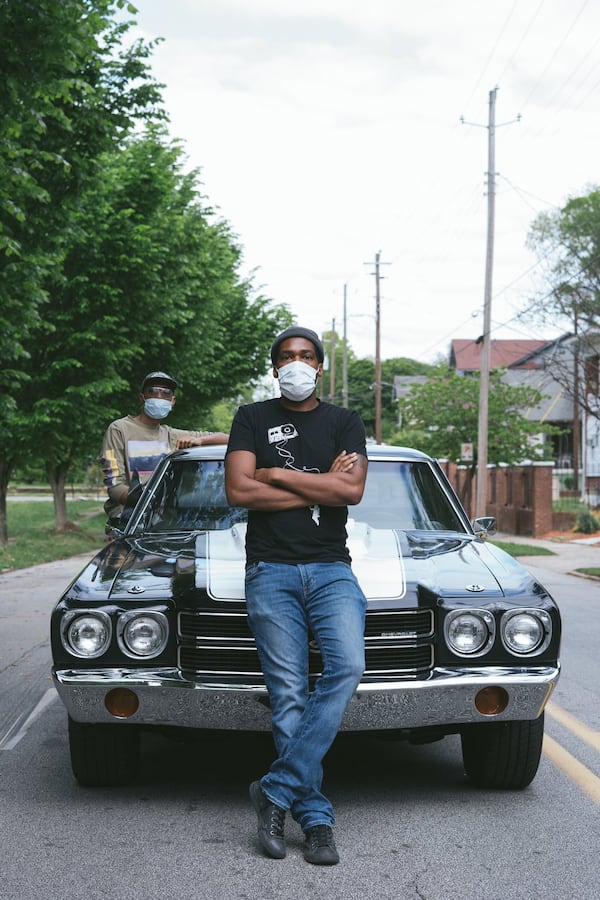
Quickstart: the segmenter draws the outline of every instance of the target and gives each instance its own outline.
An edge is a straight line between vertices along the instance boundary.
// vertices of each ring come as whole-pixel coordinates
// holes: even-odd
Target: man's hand
[[[343,451],[333,460],[329,471],[323,473],[282,467],[255,468],[256,458],[254,452],[237,450],[228,455],[226,466],[226,491],[230,505],[266,511],[280,511],[316,505],[339,506],[358,504],[361,500],[367,473],[367,460],[362,454]]]
[[[185,437],[177,439],[176,449],[185,449],[200,446],[211,446],[227,444],[229,439],[229,435],[223,432],[209,432],[198,437]]]
[[[345,473],[351,470],[358,456],[356,452],[348,453],[343,449],[333,461],[328,471],[331,473]],[[273,478],[277,476],[281,471],[281,467],[268,467],[255,470],[254,479],[264,484],[269,484],[273,483]]]
[[[328,472],[349,472],[352,468],[358,456],[357,452],[347,453],[344,449],[333,461]]]
[[[198,446],[202,446],[204,442],[202,437],[186,437],[184,438],[178,438],[176,445],[176,449],[185,449]]]

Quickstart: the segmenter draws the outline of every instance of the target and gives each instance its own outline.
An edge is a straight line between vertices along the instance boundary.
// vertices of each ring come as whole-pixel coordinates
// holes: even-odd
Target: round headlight
[[[120,636],[125,649],[130,654],[147,658],[153,657],[161,653],[167,642],[168,631],[166,618],[160,613],[149,614],[142,613],[132,615],[123,622]]]
[[[111,625],[109,617],[102,613],[85,613],[70,618],[65,630],[63,643],[69,651],[80,657],[93,658],[100,656],[106,651],[110,642],[111,634]]]
[[[530,612],[516,612],[504,617],[502,628],[502,637],[504,644],[509,651],[519,655],[532,653],[540,648],[546,635],[546,630],[540,616]]]
[[[486,651],[493,641],[495,629],[493,616],[485,611],[479,610],[457,611],[447,615],[445,623],[445,635],[448,646],[455,654],[467,656],[480,655]]]

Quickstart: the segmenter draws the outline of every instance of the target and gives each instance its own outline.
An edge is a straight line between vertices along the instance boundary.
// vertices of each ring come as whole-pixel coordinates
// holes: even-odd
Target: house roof
[[[545,422],[549,424],[566,423],[571,422],[573,418],[573,398],[565,386],[555,379],[548,369],[533,368],[513,368],[507,370],[503,376],[503,381],[512,386],[517,387],[524,386],[534,388],[540,392],[542,399],[538,405],[522,410],[524,416],[531,421]],[[427,376],[394,376],[395,398],[400,400],[409,396],[414,385],[425,383],[429,380]]]
[[[537,369],[539,365],[535,358],[537,354],[554,342],[546,340],[507,340],[491,339],[490,344],[490,368],[519,368]],[[454,339],[451,344],[450,359],[450,366],[458,371],[467,372],[480,371],[481,365],[482,343],[471,339]]]
[[[523,413],[528,420],[552,424],[573,422],[574,412],[574,402],[573,397],[562,383],[556,380],[548,370],[538,369],[516,368],[505,371],[503,381],[514,387],[524,386],[534,388],[539,391],[542,396],[541,402],[537,406],[524,409]]]
[[[425,384],[430,379],[425,375],[416,375],[412,376],[394,376],[394,399],[404,399],[410,395],[413,385]]]

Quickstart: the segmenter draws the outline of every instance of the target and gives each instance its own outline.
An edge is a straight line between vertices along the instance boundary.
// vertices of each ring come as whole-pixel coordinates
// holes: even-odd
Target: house
[[[554,343],[546,340],[502,340],[492,339],[490,343],[489,354],[490,369],[507,368],[524,368],[528,369],[539,368],[539,363],[536,363],[536,356],[540,356],[549,347]],[[451,344],[450,350],[449,367],[455,370],[457,374],[467,374],[480,371],[481,365],[482,341],[469,339],[454,339]]]
[[[542,395],[540,403],[522,412],[528,419],[556,426],[560,433],[546,438],[553,446],[547,456],[555,461],[555,483],[563,488],[572,482],[592,506],[600,506],[600,332],[587,332],[576,335],[568,333],[549,340],[490,340],[490,369],[504,368],[504,377],[510,385],[535,387]],[[459,374],[468,377],[481,369],[482,343],[480,339],[454,339],[450,345],[449,366]],[[426,376],[395,376],[394,381],[395,396],[399,399],[409,393],[413,385],[426,381]]]
[[[538,405],[522,411],[529,420],[552,424],[561,432],[546,439],[552,443],[552,456],[555,466],[555,482],[562,487],[571,484],[583,491],[591,505],[600,505],[600,334],[575,335],[568,333],[554,339],[490,340],[490,369],[504,368],[504,377],[511,385],[533,387],[541,393],[542,399]],[[448,366],[467,378],[481,369],[482,343],[480,339],[456,339],[451,342]],[[395,377],[396,396],[401,397],[409,391],[415,378]]]
[[[561,428],[561,433],[551,437],[555,469],[561,477],[563,484],[570,480],[593,507],[600,505],[600,395],[599,386],[600,334],[591,332],[576,335],[568,333],[551,340],[491,340],[490,345],[490,368],[505,368],[505,380],[516,386],[524,385],[534,387],[544,396],[536,407],[523,411],[530,420],[548,423]],[[461,339],[453,341],[450,350],[450,366],[465,376],[481,369],[481,342]]]
[[[557,339],[547,340],[507,340],[491,339],[490,344],[490,369],[505,368],[505,380],[514,387],[522,386],[534,388],[542,394],[542,400],[537,406],[522,411],[529,420],[552,425],[560,429],[560,433],[552,436],[552,456],[558,469],[573,469],[573,450],[577,448],[577,441],[573,442],[573,430],[577,412],[572,389],[573,369],[572,335],[566,334]],[[456,339],[451,342],[449,365],[459,374],[468,375],[479,371],[481,366],[482,342],[475,340]]]

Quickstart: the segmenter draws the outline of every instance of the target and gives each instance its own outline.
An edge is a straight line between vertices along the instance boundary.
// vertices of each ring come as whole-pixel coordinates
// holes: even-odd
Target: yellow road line
[[[546,712],[556,721],[565,727],[587,744],[599,752],[600,752],[600,734],[587,726],[570,713],[553,702],[549,702],[545,708]]]
[[[600,805],[600,779],[559,744],[546,734],[543,743],[543,753],[585,793],[597,804]]]

